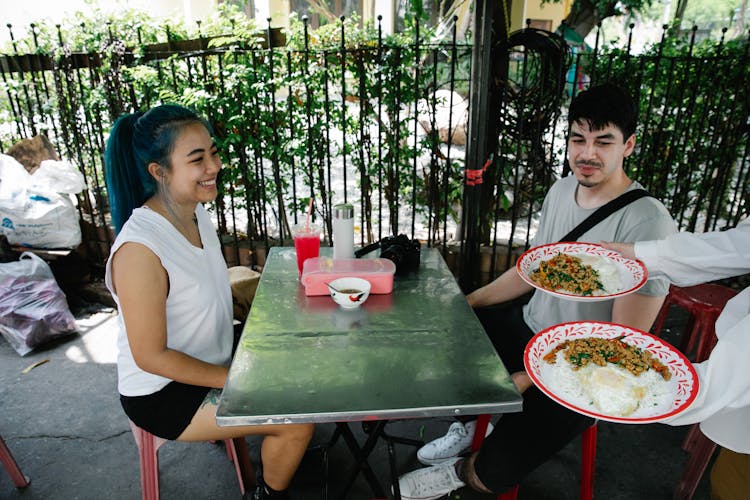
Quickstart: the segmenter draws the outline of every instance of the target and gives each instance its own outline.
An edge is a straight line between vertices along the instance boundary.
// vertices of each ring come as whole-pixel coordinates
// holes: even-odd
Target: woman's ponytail
[[[135,157],[133,145],[133,132],[136,122],[144,113],[135,113],[121,116],[114,124],[109,137],[105,153],[105,180],[107,187],[113,226],[117,235],[134,209],[141,206],[153,193],[153,183],[149,182],[147,172]]]

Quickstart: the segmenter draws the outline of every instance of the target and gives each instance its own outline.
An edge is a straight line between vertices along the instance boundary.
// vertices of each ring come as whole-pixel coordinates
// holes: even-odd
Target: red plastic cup
[[[319,257],[321,226],[314,224],[299,224],[292,227],[292,232],[297,258],[298,271],[301,276],[302,273],[304,261],[309,258]]]

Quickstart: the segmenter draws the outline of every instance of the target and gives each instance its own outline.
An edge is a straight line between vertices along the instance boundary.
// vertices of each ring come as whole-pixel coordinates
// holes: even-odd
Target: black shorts
[[[176,440],[187,427],[211,388],[185,384],[173,381],[155,393],[142,396],[126,396],[120,395],[121,404],[127,416],[139,427],[159,437],[170,440]]]

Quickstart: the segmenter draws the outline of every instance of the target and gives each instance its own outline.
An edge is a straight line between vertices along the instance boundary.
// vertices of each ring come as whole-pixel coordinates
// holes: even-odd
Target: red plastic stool
[[[21,471],[14,458],[1,436],[0,437],[0,460],[10,476],[16,488],[22,488],[28,486],[30,481]]]
[[[581,471],[580,500],[591,500],[593,497],[593,489],[596,451],[597,425],[596,421],[582,433]],[[472,451],[478,450],[484,438],[490,417],[489,415],[482,415],[478,418],[472,445]],[[498,495],[497,500],[516,500],[519,489],[519,485],[515,485],[512,489]]]
[[[695,356],[695,362],[700,362],[706,360],[716,342],[715,329],[715,322],[728,301],[736,295],[737,291],[725,286],[714,284],[702,284],[694,286],[686,287],[670,286],[669,293],[654,323],[653,331],[655,335],[659,335],[670,307],[676,305],[690,312],[687,328],[682,340],[681,351],[687,355],[696,347]]]
[[[697,342],[695,353],[695,362],[706,361],[716,343],[715,323],[728,301],[737,295],[737,291],[725,286],[714,284],[703,284],[689,287],[670,286],[670,291],[654,324],[654,334],[659,335],[670,306],[677,305],[688,311],[690,315],[680,350],[686,354],[691,353]],[[692,498],[696,488],[717,446],[700,431],[698,424],[693,424],[688,432],[682,448],[690,454],[681,478],[675,491],[675,498]]]
[[[676,488],[674,496],[675,499],[691,499],[704,472],[717,447],[716,443],[712,441],[701,432],[698,423],[691,426],[682,448],[690,453],[686,466]]]
[[[156,436],[140,428],[129,420],[130,426],[139,451],[142,493],[143,500],[159,500],[159,475],[158,450],[168,440]],[[240,459],[250,467],[248,451],[244,438],[224,440],[225,446],[229,459],[234,463],[242,496],[245,492],[245,483],[240,465]]]

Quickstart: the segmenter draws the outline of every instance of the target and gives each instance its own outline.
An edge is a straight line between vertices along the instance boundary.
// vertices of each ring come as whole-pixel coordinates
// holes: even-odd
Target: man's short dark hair
[[[576,96],[569,107],[568,120],[568,126],[575,122],[582,122],[587,123],[590,130],[595,131],[601,130],[610,124],[617,127],[623,135],[623,140],[626,140],[635,133],[638,111],[636,103],[627,92],[614,84],[607,83],[587,89]]]

